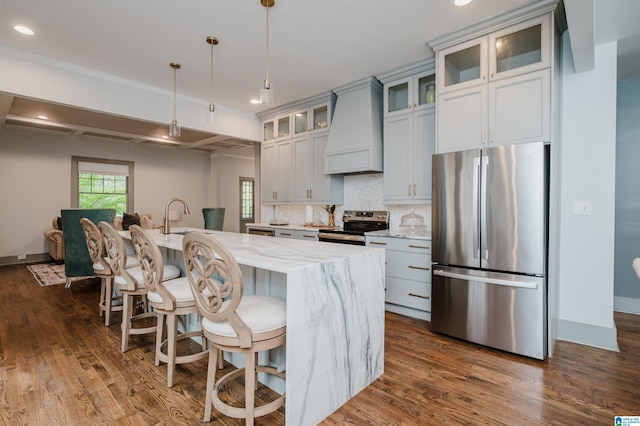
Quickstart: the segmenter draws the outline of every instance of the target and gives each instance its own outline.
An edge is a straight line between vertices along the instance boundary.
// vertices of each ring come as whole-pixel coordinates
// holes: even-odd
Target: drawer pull
[[[411,269],[416,269],[428,271],[431,269],[427,267],[422,267],[410,265],[407,267]]]
[[[303,235],[304,238],[311,238],[315,239],[317,237],[313,235]]]
[[[423,246],[411,245],[411,244],[407,247],[411,248],[424,249],[428,249],[431,247],[427,246]]]
[[[374,241],[371,241],[370,244],[383,245],[387,245],[387,243]]]
[[[289,233],[285,233],[283,232],[279,235],[291,236],[293,234]]]
[[[427,299],[427,300],[431,298],[429,296],[425,296],[412,293],[408,293],[409,296],[418,297],[418,298]]]

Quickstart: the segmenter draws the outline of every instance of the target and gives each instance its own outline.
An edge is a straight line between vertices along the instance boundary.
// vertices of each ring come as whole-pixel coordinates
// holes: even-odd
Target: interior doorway
[[[255,222],[255,183],[253,178],[240,177],[239,181],[240,189],[240,198],[239,202],[240,208],[239,210],[240,214],[239,221],[240,225],[239,230],[242,233],[246,233],[246,225]]]

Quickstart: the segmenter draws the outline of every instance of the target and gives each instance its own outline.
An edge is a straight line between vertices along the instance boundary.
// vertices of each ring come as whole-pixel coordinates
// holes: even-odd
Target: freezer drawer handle
[[[408,268],[413,269],[417,269],[429,271],[431,269],[427,267],[423,267],[417,266],[409,265]]]
[[[433,270],[434,275],[451,278],[474,281],[478,281],[489,284],[503,285],[505,286],[525,288],[532,289],[536,289],[539,285],[535,282],[523,282],[505,280],[501,279],[491,278],[484,278],[476,276],[449,272],[442,270]]]
[[[429,246],[422,246],[410,244],[410,245],[407,246],[410,248],[425,249],[429,249]]]
[[[428,296],[420,295],[412,293],[408,293],[409,296],[416,297],[420,298],[427,299],[427,300],[431,298]]]

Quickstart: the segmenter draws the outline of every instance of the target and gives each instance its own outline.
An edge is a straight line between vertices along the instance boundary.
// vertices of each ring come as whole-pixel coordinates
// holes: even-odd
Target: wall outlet
[[[27,256],[25,255],[18,255],[17,258],[19,260],[25,260]]]

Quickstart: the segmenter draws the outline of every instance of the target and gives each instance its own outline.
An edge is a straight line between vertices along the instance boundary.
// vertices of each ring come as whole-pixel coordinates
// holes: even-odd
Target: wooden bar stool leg
[[[155,367],[160,365],[160,357],[163,340],[163,334],[165,322],[166,315],[159,313],[158,312],[157,319],[156,345]]]
[[[132,311],[134,303],[135,296],[127,293],[123,293],[123,308],[121,328],[122,330],[122,334],[121,351],[125,353],[128,349],[128,343],[131,324]]]
[[[247,353],[245,356],[245,410],[246,426],[252,426],[254,423],[254,411],[255,399],[256,377],[256,359],[254,353]]]
[[[177,332],[177,320],[176,315],[168,315],[167,322],[167,354],[168,358],[167,363],[167,369],[168,387],[172,387],[174,383],[174,375],[176,363],[176,354]]]
[[[102,317],[106,315],[105,313],[106,309],[106,300],[105,296],[106,286],[106,277],[102,277],[101,279],[100,302],[100,317]]]
[[[212,396],[214,387],[216,380],[216,375],[219,350],[215,350],[215,348],[210,348],[209,354],[209,358],[207,376],[206,394],[205,403],[204,421],[208,423],[211,419],[212,405]]]
[[[111,317],[113,298],[113,284],[112,277],[105,277],[103,279],[105,291],[103,298],[105,305],[105,325],[109,326],[111,321]]]

